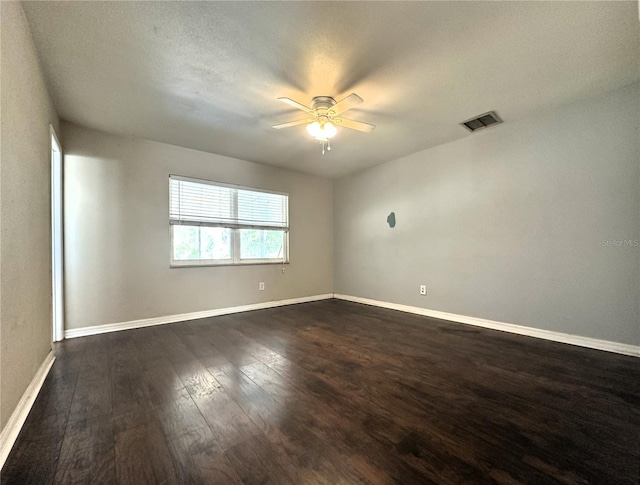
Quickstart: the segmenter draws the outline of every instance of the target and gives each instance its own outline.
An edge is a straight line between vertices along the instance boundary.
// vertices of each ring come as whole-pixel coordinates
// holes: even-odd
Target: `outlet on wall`
[[[265,284],[264,282],[260,282],[259,285],[259,290],[262,291],[265,289]]]
[[[420,295],[425,295],[427,294],[427,290],[426,285],[420,285],[420,290],[419,288]]]

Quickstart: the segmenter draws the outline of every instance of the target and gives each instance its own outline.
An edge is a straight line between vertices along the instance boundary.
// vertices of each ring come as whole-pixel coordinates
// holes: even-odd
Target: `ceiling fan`
[[[291,127],[303,124],[307,124],[307,131],[311,136],[322,144],[322,154],[325,154],[325,143],[327,147],[327,150],[331,150],[330,139],[336,135],[337,131],[336,127],[342,126],[348,128],[359,131],[369,133],[375,129],[375,125],[353,120],[342,118],[341,114],[363,102],[363,100],[354,92],[337,103],[334,98],[329,96],[318,96],[313,98],[310,107],[304,105],[287,97],[281,97],[277,99],[310,115],[303,119],[276,125],[272,128],[279,129]]]

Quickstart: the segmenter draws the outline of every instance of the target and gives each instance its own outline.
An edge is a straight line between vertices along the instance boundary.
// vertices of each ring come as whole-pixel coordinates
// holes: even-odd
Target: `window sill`
[[[234,266],[241,267],[245,266],[264,265],[290,265],[289,261],[283,263],[282,261],[272,262],[274,261],[248,261],[250,262],[230,263],[232,262],[212,263],[170,263],[170,269],[190,268],[199,267],[222,267],[220,266],[229,267]]]

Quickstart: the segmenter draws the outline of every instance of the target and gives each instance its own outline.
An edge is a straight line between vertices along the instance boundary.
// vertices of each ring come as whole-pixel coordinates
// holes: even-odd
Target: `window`
[[[170,179],[170,194],[171,264],[177,266],[231,264],[279,263],[288,262],[288,195],[172,175]]]

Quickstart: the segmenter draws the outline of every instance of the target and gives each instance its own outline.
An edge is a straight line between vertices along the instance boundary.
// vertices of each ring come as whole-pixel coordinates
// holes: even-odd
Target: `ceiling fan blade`
[[[305,119],[303,120],[299,120],[286,123],[283,124],[273,125],[272,128],[279,129],[291,127],[296,126],[302,124],[310,123],[314,121],[314,119]]]
[[[277,99],[289,105],[306,112],[310,114],[314,114],[313,110],[310,108],[305,106],[298,102],[286,97],[279,97]]]
[[[362,103],[364,100],[357,95],[357,94],[353,93],[348,96],[329,108],[329,113],[333,116],[335,116]]]
[[[367,133],[371,133],[375,129],[375,125],[370,124],[358,121],[341,118],[331,120],[338,126],[341,126],[355,130]]]

